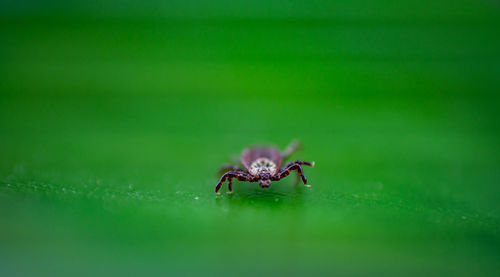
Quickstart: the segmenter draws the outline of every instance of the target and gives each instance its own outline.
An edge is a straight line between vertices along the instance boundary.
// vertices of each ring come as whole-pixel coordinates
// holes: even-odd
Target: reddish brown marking
[[[279,149],[272,147],[257,147],[255,148],[249,148],[244,150],[242,154],[241,161],[245,167],[247,171],[249,171],[251,164],[256,160],[260,158],[266,158],[270,160],[275,163],[277,169],[273,176],[278,172],[281,167],[282,162],[283,158],[282,154]]]
[[[233,165],[225,165],[220,171],[220,173],[224,173],[221,178],[215,189],[216,194],[227,179],[228,183],[228,188],[231,193],[232,189],[232,179],[235,178],[240,181],[255,182],[260,181],[261,187],[266,188],[270,186],[270,181],[277,181],[289,175],[291,171],[296,170],[305,185],[307,184],[307,180],[303,172],[301,165],[314,166],[314,163],[299,160],[288,164],[285,167],[281,168],[281,164],[294,152],[300,147],[299,142],[292,142],[285,152],[283,153],[278,149],[274,147],[258,147],[248,148],[244,150],[241,157],[241,161],[245,168],[246,169],[241,169],[237,166]],[[260,158],[265,158],[273,162],[276,166],[276,171],[270,175],[269,171],[260,171],[260,173],[254,175],[250,174],[251,165]]]

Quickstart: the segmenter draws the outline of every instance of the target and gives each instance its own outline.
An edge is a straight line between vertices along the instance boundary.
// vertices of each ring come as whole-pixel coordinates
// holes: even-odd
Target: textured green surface
[[[468,276],[498,276],[500,272],[500,94],[500,6],[492,1],[311,1],[300,3],[279,1],[174,2],[146,5],[130,1],[119,6],[110,1],[77,3],[43,3],[21,1],[15,5],[3,3],[0,10],[0,274],[5,275],[87,275],[91,273],[118,275],[162,274],[303,276],[321,275]],[[293,158],[316,161],[316,167],[304,169],[312,187],[292,186],[293,176],[262,190],[255,184],[235,182],[235,194],[215,196],[216,170],[248,145],[267,141],[283,148],[295,137],[302,141],[305,149]]]

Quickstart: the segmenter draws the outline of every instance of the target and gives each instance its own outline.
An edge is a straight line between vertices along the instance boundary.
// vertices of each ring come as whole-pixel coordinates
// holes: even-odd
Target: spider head
[[[248,170],[253,176],[257,177],[260,181],[260,186],[263,188],[267,188],[271,186],[271,176],[276,173],[277,169],[276,165],[274,162],[267,158],[258,158],[251,164]]]
[[[264,170],[260,172],[259,173],[260,185],[262,188],[266,188],[270,187],[271,183],[271,181],[270,179],[271,175],[269,171]]]
[[[275,163],[269,159],[267,158],[259,158],[254,161],[251,165],[249,169],[250,174],[251,174],[256,177],[260,180],[260,185],[262,188],[266,188],[270,187],[271,183],[270,177],[276,172],[277,168]]]
[[[262,179],[261,177],[260,181],[260,185],[262,188],[266,188],[270,187],[271,183],[270,179]]]

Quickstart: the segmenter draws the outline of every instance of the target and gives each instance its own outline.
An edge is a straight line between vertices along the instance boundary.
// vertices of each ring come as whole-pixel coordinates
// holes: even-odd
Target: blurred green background
[[[500,96],[500,3],[486,0],[428,1],[232,1],[22,1],[1,1],[0,10],[0,272],[2,276],[82,275],[317,276],[345,275],[350,276],[500,276]],[[304,169],[312,188],[292,185],[294,178],[286,178],[265,191],[253,183],[235,182],[235,194],[215,196],[216,170],[249,144],[271,143],[283,148],[295,137],[303,142],[304,150],[292,158],[316,161],[316,167]]]

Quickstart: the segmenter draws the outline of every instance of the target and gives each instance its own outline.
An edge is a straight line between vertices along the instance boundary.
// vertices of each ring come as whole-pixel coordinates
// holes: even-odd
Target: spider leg
[[[315,163],[314,161],[312,162],[303,161],[299,160],[297,160],[292,163],[289,164],[296,164],[298,165],[297,172],[297,185],[301,177],[305,185],[309,187],[311,185],[307,185],[307,180],[304,174],[303,174],[301,165],[306,165],[312,167],[314,167]]]
[[[288,164],[289,165],[293,164],[306,165],[312,167],[314,167],[315,163],[314,161],[312,162],[303,161],[299,160],[297,160]]]
[[[284,167],[285,168],[282,168],[278,174],[272,177],[272,180],[275,181],[282,179],[289,175],[292,170],[297,170],[299,175],[302,179],[304,182],[304,178],[305,178],[302,173],[302,169],[301,169],[300,165],[296,164],[292,162]],[[304,183],[307,183],[307,179],[306,179]]]
[[[240,166],[232,164],[225,164],[219,169],[218,173],[218,177],[222,176],[225,173],[231,171],[244,171]]]
[[[235,178],[238,180],[243,181],[253,182],[256,181],[256,178],[243,171],[229,171],[222,176],[218,184],[216,185],[215,192],[218,193],[223,183],[228,179],[228,184],[229,192],[232,192],[232,179]]]
[[[232,178],[229,178],[228,181],[228,192],[226,193],[231,193],[233,192],[232,183]]]
[[[297,140],[293,140],[287,147],[283,153],[282,154],[283,160],[285,160],[289,158],[292,154],[298,150],[301,146],[300,142]]]
[[[297,170],[298,175],[302,180],[304,184],[304,185],[308,186],[307,183],[307,179],[305,175],[303,173],[301,165],[303,165],[314,166],[314,162],[299,161],[295,161],[288,164],[283,168],[281,170],[278,174],[273,177],[273,180],[279,180],[289,175],[291,171],[296,170]]]

